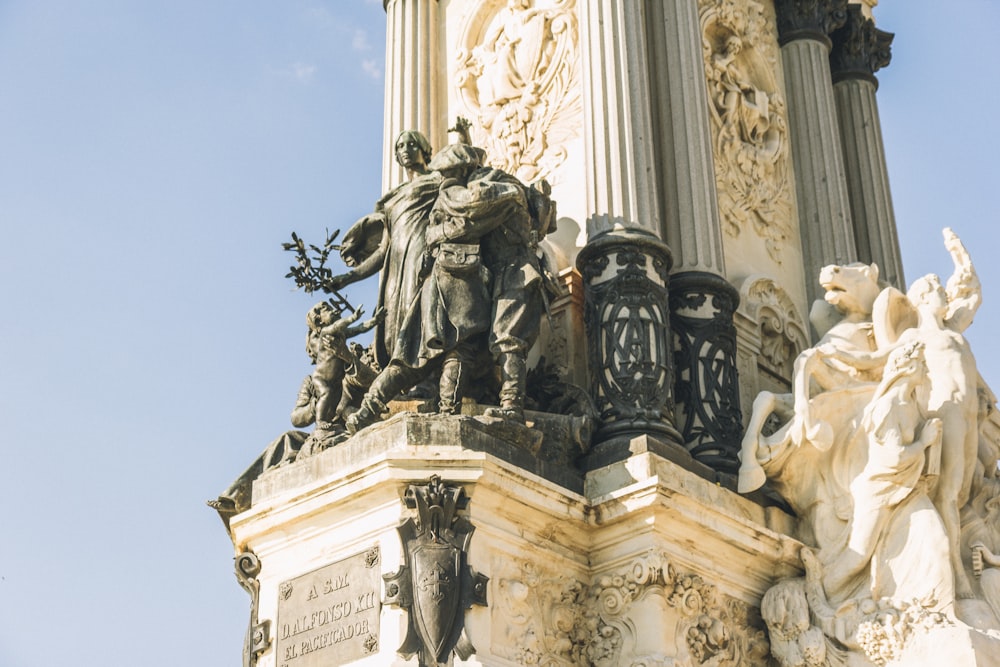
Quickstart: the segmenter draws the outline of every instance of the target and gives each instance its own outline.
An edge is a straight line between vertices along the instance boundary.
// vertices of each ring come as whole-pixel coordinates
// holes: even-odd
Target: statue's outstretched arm
[[[336,291],[346,286],[371,276],[378,272],[383,267],[389,244],[388,231],[381,216],[370,215],[358,221],[345,236],[341,249],[341,255],[347,265],[353,268],[346,273],[334,276],[327,280],[325,287],[332,291]]]
[[[948,279],[946,287],[949,303],[948,311],[945,316],[945,323],[952,330],[962,332],[970,325],[981,302],[981,284],[966,248],[956,234],[949,227],[943,230],[945,246],[952,258],[955,268],[952,276]]]
[[[372,318],[355,327],[347,328],[345,332],[345,339],[349,339],[373,328],[385,319],[386,312],[384,307],[378,307],[375,312]],[[360,317],[363,308],[359,307],[357,313]]]

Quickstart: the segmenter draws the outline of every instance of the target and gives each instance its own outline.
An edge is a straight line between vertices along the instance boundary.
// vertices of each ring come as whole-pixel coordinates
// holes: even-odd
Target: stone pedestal
[[[456,665],[603,665],[661,664],[676,659],[698,664],[721,653],[739,665],[766,665],[767,643],[757,609],[761,594],[779,577],[796,575],[799,543],[789,537],[791,517],[743,498],[634,443],[632,457],[582,475],[569,466],[543,464],[528,453],[522,429],[494,429],[487,418],[402,413],[368,429],[332,449],[264,473],[254,484],[252,508],[231,518],[230,528],[237,554],[258,562],[250,583],[257,592],[253,621],[262,631],[252,663],[262,667],[307,667],[311,665],[418,665],[421,658],[396,655],[401,645],[413,652],[414,626],[432,626],[440,605],[457,611],[450,628]],[[469,592],[451,603],[449,585],[461,579],[420,565],[429,547],[406,546],[407,535],[440,530],[440,546],[465,534],[459,569],[467,568]],[[423,596],[422,609],[392,604],[419,590]],[[435,478],[446,492],[435,495],[426,486]],[[413,571],[411,588],[401,592],[399,581]],[[427,509],[439,502],[440,513]]]

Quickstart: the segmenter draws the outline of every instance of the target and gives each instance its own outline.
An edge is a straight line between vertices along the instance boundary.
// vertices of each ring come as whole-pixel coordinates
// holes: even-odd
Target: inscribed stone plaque
[[[276,655],[278,667],[328,667],[345,664],[377,652],[379,648],[380,587],[380,553],[377,545],[367,551],[344,559],[282,583],[278,593]]]

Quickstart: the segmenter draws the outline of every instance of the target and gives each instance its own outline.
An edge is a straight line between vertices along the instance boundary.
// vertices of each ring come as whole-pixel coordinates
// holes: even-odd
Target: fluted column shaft
[[[897,288],[906,288],[889,184],[876,95],[877,83],[874,72],[889,64],[892,35],[876,29],[871,19],[865,17],[860,6],[851,4],[845,25],[833,33],[833,50],[830,58],[837,112],[839,122],[851,212],[859,260],[868,263],[876,263],[880,269],[880,277]]]
[[[439,70],[442,66],[439,44],[440,25],[438,0],[385,0],[387,18],[383,184],[384,192],[404,181],[405,175],[394,159],[394,143],[400,132],[408,130],[418,130],[426,135],[435,149],[445,142],[448,119],[444,117],[445,109],[443,78]]]
[[[741,417],[736,359],[736,335],[733,316],[739,297],[737,290],[727,282],[712,149],[713,143],[697,0],[663,0],[646,4],[650,39],[650,72],[663,219],[663,236],[673,252],[674,266],[670,281],[670,320],[674,343],[675,397],[674,422],[688,451],[698,460],[721,472],[734,472],[738,466]]]
[[[842,24],[846,16],[846,0],[777,0],[776,5],[787,94],[790,140],[795,174],[797,203],[808,297],[811,301],[823,296],[816,279],[824,264],[856,262],[857,254],[850,212],[844,164],[829,64],[830,42],[826,33]]]
[[[662,236],[671,248],[674,259],[674,272],[703,271],[725,276],[725,270],[721,227],[712,150],[712,138],[697,0],[662,0],[646,4],[650,35],[650,75],[654,106],[654,121],[660,157],[661,199],[663,218]]]
[[[588,232],[590,238],[613,229],[641,229],[658,236],[661,231],[652,140],[653,135],[647,63],[647,37],[643,4],[634,0],[588,0],[579,4],[583,80]]]

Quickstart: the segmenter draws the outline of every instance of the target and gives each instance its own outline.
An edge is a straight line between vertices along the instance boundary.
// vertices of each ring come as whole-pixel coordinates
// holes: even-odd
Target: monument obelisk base
[[[516,425],[505,430],[478,417],[401,413],[315,456],[267,471],[254,482],[252,508],[231,518],[230,529],[238,554],[250,552],[259,560],[256,620],[268,628],[251,663],[264,667],[434,664],[433,660],[472,665],[628,665],[683,658],[697,665],[722,652],[741,665],[766,664],[767,643],[757,608],[762,593],[779,577],[797,575],[799,543],[790,537],[792,519],[778,508],[764,508],[638,445],[630,458],[582,474],[575,467],[529,455]]]

